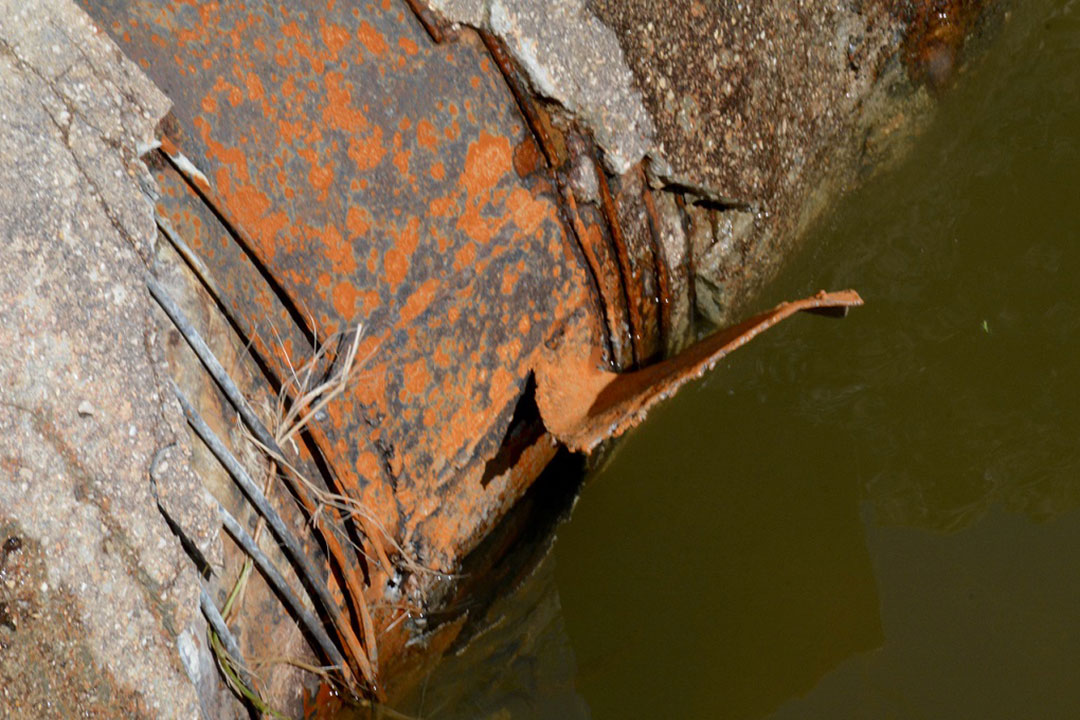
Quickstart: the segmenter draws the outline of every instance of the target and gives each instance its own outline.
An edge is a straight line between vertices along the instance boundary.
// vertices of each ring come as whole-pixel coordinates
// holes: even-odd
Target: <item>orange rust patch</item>
[[[438,135],[432,123],[425,119],[421,119],[417,125],[417,141],[420,146],[432,152],[436,152],[438,145]]]
[[[201,107],[204,112],[210,114],[216,114],[218,109],[216,98],[210,94],[206,94],[201,101]]]
[[[404,229],[399,237],[396,245],[405,253],[410,255],[415,252],[419,244],[419,233],[420,219],[414,216],[409,218]]]
[[[509,389],[511,385],[516,384],[514,375],[501,366],[497,366],[493,374],[490,383],[489,397],[493,405],[498,405],[505,401],[509,395]]]
[[[265,95],[265,90],[259,77],[252,72],[248,72],[245,77],[245,82],[247,89],[247,96],[250,101],[262,100]]]
[[[454,264],[454,268],[456,272],[461,272],[474,264],[476,257],[476,245],[471,242],[465,244],[459,249],[455,255]]]
[[[346,215],[346,227],[353,238],[366,234],[370,227],[369,223],[364,219],[364,212],[359,208],[355,206],[350,206]]]
[[[399,46],[407,55],[412,56],[417,54],[418,50],[418,46],[414,41],[407,37],[401,37],[398,42]]]
[[[403,369],[404,385],[404,389],[410,394],[416,396],[422,396],[431,379],[425,359],[421,358],[413,362],[405,364]]]
[[[540,166],[541,160],[541,155],[535,142],[527,136],[523,141],[517,144],[514,150],[514,156],[513,160],[514,168],[518,175],[523,178],[528,176],[535,172]]]
[[[388,48],[385,38],[366,20],[361,22],[357,31],[357,36],[360,41],[369,52],[376,56],[383,54]]]
[[[409,258],[397,248],[391,248],[384,255],[383,262],[385,278],[394,290],[404,281],[409,268]]]
[[[546,202],[535,200],[528,191],[520,187],[515,187],[507,198],[506,205],[511,211],[515,223],[524,233],[533,234],[549,212],[549,207]]]
[[[328,72],[325,77],[325,82],[327,103],[323,111],[323,121],[326,126],[346,131],[364,131],[368,126],[368,122],[363,113],[351,106],[351,93],[344,85],[344,79],[342,74],[338,72]]]
[[[433,217],[444,217],[450,215],[452,209],[454,204],[454,199],[451,197],[433,198],[429,204],[429,211]]]
[[[477,242],[487,243],[503,224],[506,217],[486,218],[480,215],[480,209],[490,201],[493,189],[512,167],[512,155],[509,140],[504,137],[495,137],[482,130],[476,140],[470,144],[466,154],[465,168],[458,182],[465,187],[469,199],[456,226]]]
[[[356,288],[349,281],[340,281],[334,288],[332,294],[332,298],[335,309],[340,316],[347,321],[351,320],[354,316],[356,300],[358,295]]]
[[[364,138],[350,137],[347,153],[360,171],[366,171],[374,168],[379,165],[386,153],[386,149],[382,144],[382,129],[378,126],[374,126],[370,135]]]
[[[501,289],[502,294],[507,295],[511,295],[519,277],[518,273],[508,268],[504,273],[502,278]]]
[[[432,178],[438,181],[442,181],[444,179],[446,174],[444,165],[440,162],[436,162],[431,166],[430,171]]]
[[[373,290],[362,293],[362,311],[364,315],[370,315],[381,303],[381,299],[379,295],[376,291]]]
[[[328,24],[321,20],[321,33],[324,44],[330,52],[334,60],[337,60],[338,55],[348,42],[349,36],[347,29],[339,25],[333,24]]]
[[[394,165],[402,175],[408,175],[409,169],[409,158],[412,151],[406,150],[400,151],[402,152],[395,153],[393,161]]]
[[[379,476],[380,471],[380,467],[378,459],[374,452],[366,451],[358,454],[354,467],[360,478],[373,479]]]
[[[338,275],[350,275],[356,270],[356,264],[353,254],[352,244],[344,240],[337,228],[331,225],[326,228],[322,234],[326,257],[331,260],[334,273]]]
[[[409,324],[429,306],[433,300],[440,283],[437,278],[429,278],[407,299],[400,312],[400,321],[404,324]]]
[[[477,140],[470,144],[466,154],[465,169],[460,180],[472,198],[492,189],[509,170],[511,166],[511,154],[510,143],[507,138],[490,135],[485,131],[481,131]]]
[[[296,138],[303,134],[305,128],[301,122],[292,122],[281,119],[278,123],[278,130],[283,144],[290,145],[294,143]]]
[[[494,221],[490,222],[480,215],[478,205],[469,204],[458,220],[457,227],[468,235],[472,240],[485,244],[489,242],[497,227]]]
[[[451,361],[450,356],[445,353],[441,345],[435,348],[432,354],[433,361],[439,368],[446,368],[450,367]]]
[[[334,178],[333,167],[331,163],[324,165],[319,165],[313,163],[309,172],[309,181],[313,188],[321,192],[326,191],[332,183]]]

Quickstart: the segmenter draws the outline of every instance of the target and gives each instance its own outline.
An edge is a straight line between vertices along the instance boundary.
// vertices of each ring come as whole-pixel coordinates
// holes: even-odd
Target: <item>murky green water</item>
[[[1080,48],[1080,1],[1020,3],[986,58],[944,99],[941,115],[907,162],[847,198],[809,240],[807,253],[770,290],[762,305],[822,288],[857,287],[868,303],[843,321],[797,317],[736,354],[649,419],[588,486],[556,545],[555,574],[567,634],[576,660],[574,686],[594,718],[1080,718]]]
[[[488,639],[490,653],[457,657],[438,671],[410,711],[430,717],[657,718],[1079,718],[1080,708],[1080,1],[1020,2],[985,57],[944,97],[940,115],[907,161],[846,198],[814,232],[804,253],[759,303],[761,307],[822,288],[857,287],[868,303],[841,322],[807,315],[789,321],[728,358],[714,373],[659,409],[623,444],[605,469],[589,479],[569,523],[560,529],[554,552]]]

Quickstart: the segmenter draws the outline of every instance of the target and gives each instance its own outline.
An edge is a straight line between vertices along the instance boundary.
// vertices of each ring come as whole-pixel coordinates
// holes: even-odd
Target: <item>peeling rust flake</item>
[[[641,422],[652,407],[692,380],[699,378],[725,356],[748,342],[762,332],[800,311],[836,311],[840,313],[864,303],[854,290],[827,293],[823,291],[804,299],[785,303],[708,337],[673,358],[630,373],[616,374],[601,369],[596,352],[581,351],[574,362],[563,356],[538,374],[537,402],[546,427],[571,450],[589,452],[604,440],[616,437]]]

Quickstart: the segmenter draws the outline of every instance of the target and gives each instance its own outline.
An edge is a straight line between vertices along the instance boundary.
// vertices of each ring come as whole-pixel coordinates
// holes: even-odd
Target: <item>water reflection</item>
[[[792,415],[778,428],[767,413],[748,413],[742,421],[710,430],[681,423],[678,417],[691,408],[698,418],[716,406],[711,393],[702,391],[658,421],[668,432],[639,434],[589,488],[558,543],[556,572],[568,630],[576,653],[578,685],[596,717],[760,717],[775,709],[784,699],[807,691],[849,655],[880,646],[883,640],[876,583],[860,517],[853,453],[838,451],[828,428],[804,424]],[[771,390],[757,388],[725,397],[725,401],[753,408],[763,404],[778,409],[784,400]],[[596,549],[581,550],[591,537]]]

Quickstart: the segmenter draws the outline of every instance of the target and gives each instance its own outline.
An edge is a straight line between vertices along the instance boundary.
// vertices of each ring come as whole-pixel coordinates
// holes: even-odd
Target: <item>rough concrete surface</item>
[[[450,21],[488,30],[502,39],[526,73],[538,94],[557,102],[587,124],[604,153],[604,161],[614,174],[622,174],[643,158],[653,143],[654,126],[614,33],[588,10],[583,0],[432,0],[430,5]]]
[[[657,127],[651,171],[671,188],[687,190],[713,205],[701,218],[700,242],[694,249],[698,310],[717,325],[729,321],[731,311],[776,270],[804,228],[842,187],[857,181],[861,171],[878,160],[872,153],[885,154],[883,136],[897,130],[908,130],[929,105],[929,96],[911,84],[899,59],[907,28],[885,3],[760,2],[677,0],[665,4],[637,0],[588,0],[588,7],[615,32]]]
[[[169,107],[166,100],[76,6],[64,0],[0,0],[0,269],[0,529],[20,547],[8,555],[0,605],[12,620],[0,628],[0,717],[114,716],[199,717],[195,688],[181,660],[181,650],[197,674],[205,643],[197,629],[198,577],[157,509],[148,474],[157,452],[176,444],[156,471],[159,499],[209,557],[221,553],[216,528],[200,485],[184,461],[188,451],[182,421],[169,396],[144,278],[157,236],[148,193],[154,189],[136,149],[152,141],[154,127]]]

